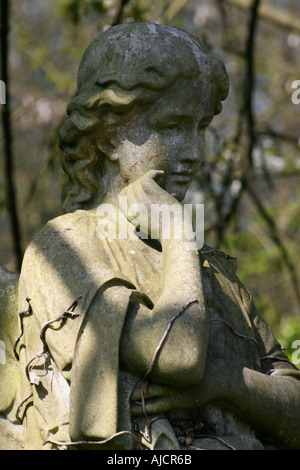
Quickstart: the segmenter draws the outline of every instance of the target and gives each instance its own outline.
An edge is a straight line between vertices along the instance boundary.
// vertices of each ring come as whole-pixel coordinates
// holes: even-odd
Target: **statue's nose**
[[[188,135],[186,139],[186,143],[182,156],[182,160],[186,162],[189,162],[194,165],[201,162],[203,156],[203,152],[204,140],[199,136],[197,132],[193,132]]]

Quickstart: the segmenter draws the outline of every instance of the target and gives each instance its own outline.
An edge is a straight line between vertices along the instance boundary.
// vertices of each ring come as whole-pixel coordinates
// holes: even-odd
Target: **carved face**
[[[147,110],[136,117],[133,123],[121,131],[112,142],[114,149],[111,158],[118,161],[121,176],[128,184],[152,169],[163,170],[164,174],[160,183],[162,187],[180,201],[184,198],[187,190],[202,160],[204,148],[204,132],[214,115],[215,89],[210,83],[203,83],[199,77],[193,80],[181,79],[165,92],[159,100]]]
[[[167,26],[144,23],[128,23],[111,28],[97,37],[86,50],[80,64],[77,83],[78,92],[69,105],[66,119],[60,129],[60,147],[64,152],[63,168],[69,177],[63,191],[63,208],[65,212],[97,206],[106,196],[110,197],[150,169],[161,169],[165,174],[158,183],[179,200],[183,199],[194,174],[202,159],[204,143],[204,131],[214,115],[222,110],[221,102],[228,96],[228,77],[223,63],[206,52],[197,39],[184,32]]]

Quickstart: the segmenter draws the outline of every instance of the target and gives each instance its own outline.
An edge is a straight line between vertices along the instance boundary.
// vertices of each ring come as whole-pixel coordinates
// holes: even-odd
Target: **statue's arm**
[[[109,287],[99,289],[85,316],[79,331],[74,353],[72,369],[70,400],[70,438],[75,441],[86,439],[101,440],[109,437],[116,432],[117,426],[118,391],[119,355],[119,341],[126,313],[131,291],[122,285],[113,285]]]
[[[141,304],[138,311],[129,312],[126,319],[122,338],[127,346],[123,347],[126,365],[130,370],[141,376],[146,373],[159,347],[159,351],[151,373],[151,379],[161,383],[187,385],[197,383],[201,380],[205,367],[209,333],[209,320],[204,298],[202,276],[197,247],[185,238],[185,234],[189,233],[190,221],[184,216],[180,222],[175,216],[170,218],[170,236],[166,238],[162,237],[164,221],[162,217],[157,221],[152,218],[152,209],[153,205],[158,203],[170,208],[175,205],[178,209],[183,208],[174,198],[154,182],[156,171],[150,171],[141,178],[130,184],[121,194],[127,198],[128,206],[138,203],[147,208],[147,214],[144,221],[140,216],[140,224],[142,228],[146,227],[150,236],[159,233],[159,238],[162,248],[162,283],[159,297],[152,310]],[[183,235],[178,238],[178,232]],[[165,336],[165,342],[160,343]]]
[[[266,440],[267,437],[271,443],[298,450],[300,446],[300,372],[295,369],[276,370],[271,376],[219,359],[212,361],[208,361],[201,383],[184,389],[149,383],[145,404],[145,409],[148,414],[155,414],[166,413],[171,410],[178,409],[189,409],[197,408],[214,403],[223,408],[231,410],[236,416],[249,425]],[[141,406],[137,403],[140,398],[140,393],[138,386],[131,397],[132,403],[131,410],[132,416],[141,416]]]
[[[271,329],[257,310],[254,302],[250,299],[249,306],[249,313],[256,340],[259,346],[261,365],[263,373],[246,368],[237,369],[228,363],[226,367],[231,378],[229,381],[223,381],[226,385],[223,391],[223,402],[234,409],[237,414],[256,429],[261,431],[263,436],[268,436],[275,441],[293,448],[299,448],[300,444],[300,372],[288,359],[282,350]]]
[[[170,242],[164,249],[164,262],[165,284],[157,304],[152,310],[143,304],[135,304],[139,307],[138,312],[130,316],[131,289],[121,285],[113,285],[99,290],[90,306],[79,331],[74,353],[72,369],[70,405],[70,435],[72,440],[91,439],[103,439],[112,435],[116,430],[118,385],[119,357],[124,366],[141,378],[150,365],[156,349],[170,321],[186,303],[194,299],[200,300],[189,308],[175,321],[157,358],[157,362],[151,374],[151,380],[157,380],[162,383],[177,384],[198,383],[201,379],[205,365],[208,333],[202,295],[198,253],[190,251],[186,253],[176,244]],[[189,281],[182,279],[188,272],[190,276]]]
[[[284,445],[291,448],[300,448],[300,371],[289,369],[276,371],[272,374],[268,375],[246,368],[238,367],[228,364],[226,368],[227,377],[224,381],[223,391],[221,400],[224,405],[230,408],[242,419],[251,425],[264,436]]]
[[[150,378],[159,383],[178,385],[190,385],[200,382],[205,368],[209,330],[208,318],[204,300],[201,270],[197,251],[188,250],[183,241],[165,240],[163,244],[163,285],[160,297],[151,310],[144,305],[140,304],[138,310],[134,309],[129,310],[122,335],[122,343],[123,359],[127,368],[140,377],[146,372],[157,352]]]
[[[186,409],[197,408],[208,404],[215,403],[222,407],[232,410],[235,415],[248,424],[265,438],[278,445],[296,449],[300,447],[300,371],[288,362],[273,335],[271,330],[258,313],[253,304],[253,309],[251,318],[262,355],[270,358],[271,362],[267,366],[267,361],[262,361],[264,372],[250,369],[224,359],[208,358],[203,376],[200,384],[185,388],[165,387],[154,384],[148,387],[146,403],[146,410],[148,414],[165,413],[173,409]],[[132,396],[132,416],[139,415],[141,409],[135,402],[138,398],[138,389],[137,394]]]

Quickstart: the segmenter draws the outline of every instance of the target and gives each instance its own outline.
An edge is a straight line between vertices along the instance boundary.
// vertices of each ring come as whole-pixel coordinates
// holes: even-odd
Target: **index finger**
[[[161,397],[169,394],[170,390],[170,386],[161,385],[154,383],[149,382],[147,386],[147,394],[146,392],[145,398],[149,399],[154,398]],[[140,383],[136,385],[131,395],[131,401],[139,401],[141,398],[141,381]]]

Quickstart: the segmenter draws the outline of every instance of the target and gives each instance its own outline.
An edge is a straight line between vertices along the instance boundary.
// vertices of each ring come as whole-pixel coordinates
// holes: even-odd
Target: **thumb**
[[[153,180],[158,186],[162,187],[164,180],[164,171],[160,170],[150,170],[144,174],[142,178],[142,184],[144,189],[151,188],[151,184]]]

